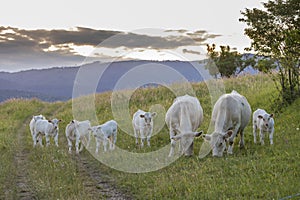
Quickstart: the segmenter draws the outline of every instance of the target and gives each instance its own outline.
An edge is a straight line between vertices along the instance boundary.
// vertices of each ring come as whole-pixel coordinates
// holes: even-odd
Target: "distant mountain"
[[[43,101],[49,102],[60,101],[64,101],[69,99],[63,97],[59,97],[49,96],[48,95],[31,92],[26,91],[12,90],[0,90],[0,102],[6,101],[6,100],[14,98],[24,98],[26,99],[37,98]]]
[[[163,84],[168,84],[181,81],[185,79],[190,82],[198,82],[203,81],[203,74],[207,74],[206,70],[199,71],[195,69],[195,67],[200,68],[204,66],[203,62],[165,61],[121,61],[109,64],[96,62],[77,67],[69,67],[55,68],[40,70],[31,70],[13,73],[0,72],[0,102],[6,99],[13,98],[37,98],[50,102],[59,100],[64,101],[72,98],[73,90],[73,86],[77,84],[86,84],[87,90],[82,92],[82,95],[89,94],[95,92],[99,93],[112,90],[117,86],[117,89],[126,89],[136,87],[136,84],[143,84],[141,79],[145,79],[145,83],[149,83],[148,77],[163,77]],[[91,91],[92,80],[99,80],[100,81],[96,85],[95,91]],[[121,80],[126,80],[120,84],[116,84]],[[151,72],[144,69],[153,69]],[[138,80],[135,84],[132,80]],[[248,72],[253,73],[250,68]],[[79,73],[80,76],[76,78]],[[142,87],[144,85],[138,85]],[[99,75],[103,72],[101,76]]]

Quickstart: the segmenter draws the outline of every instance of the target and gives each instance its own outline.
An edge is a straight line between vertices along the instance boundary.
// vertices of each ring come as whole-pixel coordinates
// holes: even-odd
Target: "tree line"
[[[229,77],[237,74],[244,70],[247,66],[251,66],[256,69],[262,72],[277,76],[273,80],[280,85],[278,89],[280,93],[279,99],[281,104],[290,104],[300,96],[300,78],[299,80],[300,65],[300,4],[298,0],[271,0],[266,3],[263,3],[264,9],[262,10],[256,8],[250,9],[247,8],[240,13],[244,16],[238,20],[246,24],[245,33],[251,40],[251,46],[244,49],[255,53],[255,55],[249,54],[240,54],[235,49],[231,49],[230,46],[220,46],[220,51],[216,51],[216,44],[207,45],[207,54],[209,58],[206,67],[212,76],[217,77]],[[275,70],[275,73],[270,73]]]

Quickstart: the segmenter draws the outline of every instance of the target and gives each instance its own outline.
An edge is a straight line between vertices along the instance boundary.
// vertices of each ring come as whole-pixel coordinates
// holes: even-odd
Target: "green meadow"
[[[198,157],[203,138],[196,138],[194,142],[194,155],[190,157],[181,157],[163,169],[146,173],[127,173],[113,169],[96,160],[86,149],[78,155],[68,153],[67,142],[65,136],[65,127],[73,119],[72,108],[72,101],[65,102],[47,103],[35,99],[29,100],[13,99],[0,104],[0,199],[15,199],[19,197],[20,193],[18,188],[19,174],[23,172],[29,189],[39,199],[96,199],[94,194],[85,184],[87,179],[92,179],[81,172],[77,157],[85,158],[91,166],[95,167],[110,180],[111,184],[134,199],[277,199],[300,193],[300,114],[299,109],[300,99],[296,100],[292,105],[282,108],[280,112],[273,111],[275,99],[278,93],[272,80],[267,75],[259,75],[253,76],[247,75],[223,80],[226,92],[237,91],[248,99],[253,111],[260,107],[275,115],[275,122],[274,145],[269,144],[268,136],[264,137],[266,145],[254,144],[253,141],[251,120],[245,131],[245,149],[239,149],[238,144],[239,137],[235,140],[234,155],[226,155],[221,158],[213,158],[211,154],[202,159]],[[161,86],[150,88],[140,88],[132,93],[128,107],[131,116],[137,109],[148,110],[157,104],[166,111],[171,105],[176,95],[166,87]],[[50,147],[34,147],[28,125],[32,115],[42,114],[50,119],[55,117],[64,121],[60,124],[59,147],[55,147],[52,139]],[[159,132],[151,138],[151,147],[144,146],[143,150],[136,146],[134,137],[119,128],[117,144],[118,147],[129,152],[138,153],[145,153],[155,151],[169,144],[169,135],[167,127],[164,125]],[[204,110],[204,121],[198,129],[208,133],[210,118],[213,106],[207,86],[203,83],[193,83],[192,87]],[[112,92],[95,95],[95,107],[99,125],[114,118],[111,106]],[[17,156],[20,152],[25,154],[24,166],[18,166]],[[164,119],[163,113],[159,113],[154,123]],[[93,149],[94,141],[92,137],[91,148]],[[101,147],[100,156],[104,154]],[[113,152],[107,152],[106,156]]]

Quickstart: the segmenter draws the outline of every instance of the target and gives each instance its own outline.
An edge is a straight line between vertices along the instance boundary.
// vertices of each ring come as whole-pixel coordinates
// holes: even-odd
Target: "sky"
[[[70,66],[78,66],[83,63],[98,60],[102,62],[108,62],[115,60],[143,59],[150,60],[200,60],[206,57],[206,50],[205,45],[214,43],[218,46],[223,45],[229,45],[242,53],[245,47],[249,47],[251,41],[244,33],[245,24],[237,20],[243,16],[239,13],[247,8],[263,8],[262,4],[263,0],[188,0],[184,1],[164,0],[101,0],[87,0],[83,1],[57,0],[46,1],[30,0],[23,1],[13,0],[5,0],[1,2],[0,23],[0,71],[14,72],[23,70]]]

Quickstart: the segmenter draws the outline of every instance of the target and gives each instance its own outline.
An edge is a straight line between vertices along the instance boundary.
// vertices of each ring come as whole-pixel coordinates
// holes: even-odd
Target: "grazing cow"
[[[77,154],[83,150],[82,140],[86,137],[87,139],[87,143],[86,147],[88,147],[90,142],[90,131],[91,125],[89,120],[82,121],[72,120],[66,127],[65,132],[68,143],[69,151],[69,153],[71,153],[72,145],[72,141],[76,140],[75,141],[75,145],[76,151]],[[80,149],[79,148],[79,144],[81,144]]]
[[[45,120],[46,118],[42,115],[41,114],[39,115],[33,116],[31,120],[29,125],[32,138],[34,141],[34,131],[35,125],[38,120]],[[39,143],[42,147],[42,137],[39,137]]]
[[[111,120],[101,125],[95,126],[94,126],[90,129],[96,140],[96,148],[95,153],[98,153],[101,141],[103,142],[104,152],[108,151],[107,150],[107,141],[109,141],[110,145],[110,150],[114,150],[117,138],[117,122],[113,120]]]
[[[233,154],[233,143],[234,139],[239,132],[241,136],[239,144],[240,144],[241,149],[244,145],[244,137],[243,133],[244,129],[248,124],[251,117],[251,108],[246,98],[235,91],[233,91],[229,94],[225,94],[220,97],[215,104],[213,109],[212,116],[212,124],[214,127],[214,131],[211,135],[207,134],[202,137],[209,141],[213,151],[212,154],[219,157],[223,156],[223,153],[226,148],[226,141],[229,140],[228,154]]]
[[[264,144],[264,132],[268,132],[269,134],[270,144],[273,145],[273,139],[274,127],[275,123],[273,118],[273,114],[268,114],[265,110],[261,109],[257,109],[253,114],[253,129],[254,143],[256,143],[256,130],[259,129],[260,137],[260,142],[263,146]]]
[[[180,140],[179,147],[179,152],[188,156],[193,155],[193,143],[194,137],[200,136],[203,132],[196,132],[196,129],[199,127],[203,120],[203,110],[198,99],[188,95],[184,95],[186,96],[181,96],[176,98],[171,106],[168,110],[166,114],[165,120],[170,132],[169,131],[171,142],[171,147],[169,157],[173,156],[175,146],[177,140]]]
[[[135,114],[134,112],[132,123],[136,140],[136,144],[138,145],[138,137],[142,138],[141,139],[141,147],[145,146],[144,145],[144,141],[146,140],[147,137],[147,144],[150,148],[150,139],[152,135],[153,131],[153,119],[156,115],[156,112],[150,113],[152,112],[146,112],[142,110],[138,110]]]
[[[58,146],[58,139],[59,129],[58,124],[62,121],[57,119],[53,119],[51,120],[40,120],[36,121],[35,127],[34,130],[34,134],[33,138],[34,146],[36,146],[37,138],[37,137],[45,135],[46,139],[46,143],[47,147],[50,143],[50,139],[49,136],[50,136],[54,137],[55,145]]]

